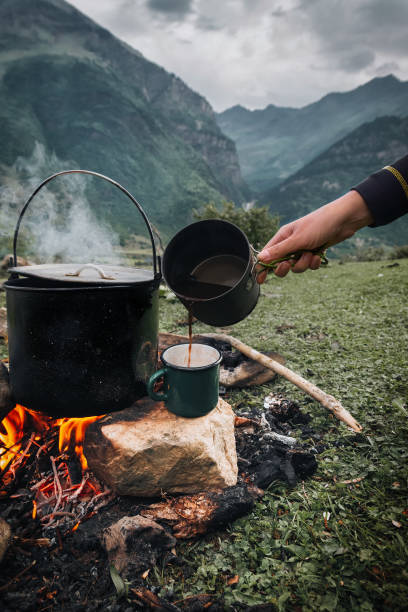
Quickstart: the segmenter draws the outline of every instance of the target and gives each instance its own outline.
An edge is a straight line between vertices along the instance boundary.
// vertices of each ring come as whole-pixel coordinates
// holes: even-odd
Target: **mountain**
[[[37,177],[37,182],[56,171],[70,167],[86,168],[107,175],[120,183],[140,201],[150,219],[167,237],[191,220],[191,209],[211,200],[232,199],[241,203],[249,198],[249,190],[241,176],[235,144],[221,132],[210,104],[177,77],[152,62],[85,16],[63,0],[2,0],[0,7],[0,146],[1,184],[6,184],[14,175],[27,176],[32,169],[32,153],[41,150],[53,163],[47,163],[47,174]],[[129,204],[122,195],[102,182],[90,179],[87,194],[92,205],[123,234],[129,231]]]
[[[298,109],[270,105],[264,109],[251,111],[240,106],[233,107],[217,115],[217,121],[223,132],[236,142],[243,175],[251,188],[258,194],[277,185],[357,127],[380,116],[390,115],[403,117],[408,115],[408,81],[402,82],[392,75],[381,78],[376,78],[351,91],[343,93],[331,93],[314,103]]]
[[[408,117],[382,117],[363,125],[353,131],[279,185],[265,193],[259,199],[258,204],[268,205],[272,213],[278,213],[283,223],[299,217],[338,197],[363,180],[372,173],[406,155],[408,151]],[[406,244],[408,240],[408,215],[388,225],[377,228],[367,228],[358,233],[359,237],[389,244]]]

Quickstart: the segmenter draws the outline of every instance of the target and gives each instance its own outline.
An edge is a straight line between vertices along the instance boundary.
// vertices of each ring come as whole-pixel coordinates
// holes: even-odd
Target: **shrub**
[[[383,246],[359,246],[351,251],[341,255],[340,260],[341,263],[352,262],[369,262],[376,261],[385,260],[390,258],[390,252],[389,247]]]
[[[408,245],[403,245],[399,246],[396,246],[391,253],[390,258],[393,259],[407,258],[408,256]]]
[[[247,210],[241,207],[236,207],[233,202],[224,202],[220,211],[211,201],[198,211],[193,210],[193,218],[197,220],[212,219],[216,218],[228,221],[238,226],[246,235],[250,243],[255,249],[260,250],[276,232],[279,227],[279,217],[271,215],[266,207],[253,207]]]

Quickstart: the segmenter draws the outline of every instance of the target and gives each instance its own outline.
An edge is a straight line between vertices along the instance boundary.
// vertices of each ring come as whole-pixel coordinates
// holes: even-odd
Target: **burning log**
[[[284,377],[318,401],[326,408],[332,412],[338,419],[344,422],[356,432],[362,432],[362,427],[346,409],[332,396],[326,393],[316,386],[277,361],[266,356],[232,336],[224,334],[209,333],[207,336],[230,344],[235,348],[254,360]]]
[[[194,495],[169,498],[161,502],[153,504],[141,511],[142,515],[151,519],[163,521],[167,524],[171,525],[174,536],[179,539],[190,539],[227,525],[247,513],[252,509],[257,498],[263,496],[263,491],[252,485],[241,484],[218,491],[204,491]]]

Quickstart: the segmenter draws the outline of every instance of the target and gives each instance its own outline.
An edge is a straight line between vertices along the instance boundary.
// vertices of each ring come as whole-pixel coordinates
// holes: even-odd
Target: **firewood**
[[[15,403],[12,398],[11,393],[9,382],[9,375],[8,370],[4,363],[0,361],[0,423],[14,407]]]
[[[281,375],[321,403],[326,408],[332,412],[338,419],[344,422],[356,432],[362,432],[362,427],[346,409],[333,396],[326,393],[316,386],[277,361],[266,356],[232,336],[226,334],[208,333],[206,335],[222,342],[228,343],[245,355]]]

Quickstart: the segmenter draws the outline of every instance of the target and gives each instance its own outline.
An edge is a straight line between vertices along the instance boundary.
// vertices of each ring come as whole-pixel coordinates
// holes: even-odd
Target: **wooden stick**
[[[245,344],[232,336],[225,334],[207,333],[206,336],[213,338],[222,342],[228,343],[235,348],[248,357],[262,364],[263,366],[272,370],[284,377],[318,401],[326,408],[332,412],[336,417],[344,422],[356,432],[362,432],[362,427],[346,409],[332,396],[326,393],[312,383],[308,381],[285,366]]]

